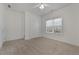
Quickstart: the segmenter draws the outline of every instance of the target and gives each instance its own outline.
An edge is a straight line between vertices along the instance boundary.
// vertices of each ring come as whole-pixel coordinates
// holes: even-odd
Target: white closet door
[[[13,40],[20,39],[24,38],[24,13],[19,12],[12,10],[7,10],[6,13],[6,23],[7,33],[6,40]]]

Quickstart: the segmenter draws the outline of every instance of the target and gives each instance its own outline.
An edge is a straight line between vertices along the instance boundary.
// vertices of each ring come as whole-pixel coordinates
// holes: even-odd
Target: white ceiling
[[[68,3],[45,3],[49,6],[45,7],[45,9],[44,10],[40,10],[37,6],[36,8],[34,7],[40,3],[10,3],[10,4],[12,8],[12,9],[20,11],[26,11],[26,10],[34,13],[40,15],[44,15],[50,12],[51,11],[52,11],[65,7],[71,5]],[[7,3],[7,5],[8,5],[8,4]]]

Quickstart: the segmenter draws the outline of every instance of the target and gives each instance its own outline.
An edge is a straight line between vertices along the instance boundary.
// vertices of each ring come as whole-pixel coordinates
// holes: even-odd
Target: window
[[[56,19],[51,19],[46,21],[46,32],[49,33],[61,33],[62,31],[63,22],[62,24],[62,18],[54,18]]]

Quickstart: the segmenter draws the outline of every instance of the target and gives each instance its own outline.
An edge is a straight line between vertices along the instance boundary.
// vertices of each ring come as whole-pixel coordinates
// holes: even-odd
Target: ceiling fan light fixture
[[[45,7],[42,3],[39,7],[40,9],[44,9]]]

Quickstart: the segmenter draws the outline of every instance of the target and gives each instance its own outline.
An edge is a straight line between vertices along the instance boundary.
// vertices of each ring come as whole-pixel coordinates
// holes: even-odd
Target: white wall
[[[25,17],[25,38],[26,40],[29,39],[37,37],[40,37],[41,35],[41,17],[35,14],[34,13],[26,12]]]
[[[2,4],[0,4],[0,49],[2,46],[3,42],[5,39],[5,19],[4,17],[5,13],[4,15],[5,10],[5,6]]]
[[[42,30],[44,38],[45,37],[57,40],[65,42],[72,44],[77,45],[79,46],[79,4],[73,4],[69,6],[55,11],[53,12],[51,12],[43,17],[43,23],[42,26],[43,24],[42,28],[44,28]],[[63,23],[64,25],[63,30],[64,28],[64,33],[62,34],[47,34],[45,31],[45,23],[46,19],[50,18],[54,18],[52,17],[62,17],[63,19]]]
[[[40,16],[30,12],[29,13],[26,9],[26,12],[17,11],[12,9],[13,8],[7,8],[6,6],[5,17],[6,21],[5,19],[6,23],[6,40],[4,41],[9,40],[13,40],[20,39],[25,37],[25,39],[29,39],[37,37],[40,37],[41,35],[41,17]]]
[[[24,38],[24,18],[25,16],[23,12],[16,11],[11,9],[6,9],[6,13],[5,11],[6,17],[5,15],[6,21],[6,40],[12,40]]]

